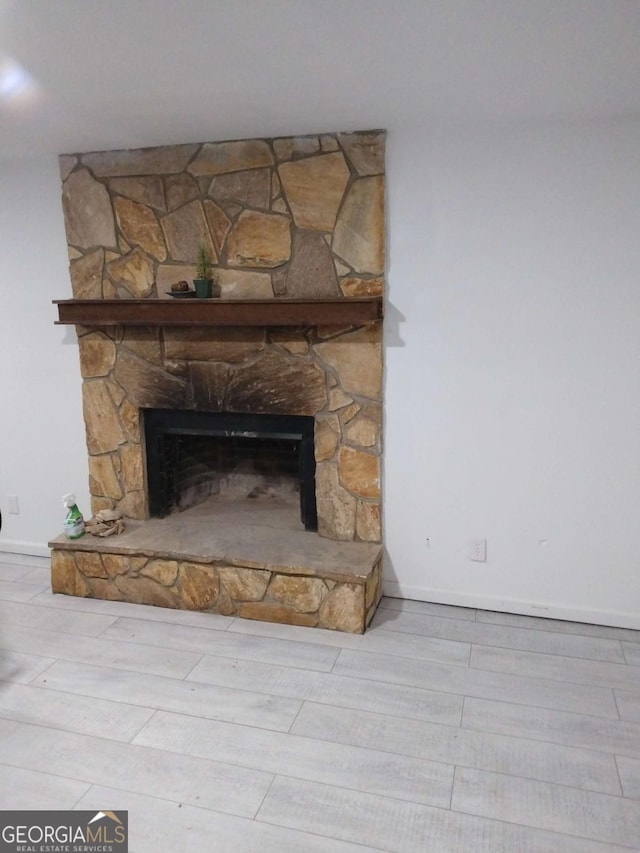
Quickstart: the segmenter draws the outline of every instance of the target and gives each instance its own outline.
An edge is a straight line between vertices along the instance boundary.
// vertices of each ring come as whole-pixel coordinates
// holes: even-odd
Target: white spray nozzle
[[[63,501],[65,507],[69,508],[74,505],[75,505],[76,501],[76,497],[74,493],[70,493],[63,496]]]

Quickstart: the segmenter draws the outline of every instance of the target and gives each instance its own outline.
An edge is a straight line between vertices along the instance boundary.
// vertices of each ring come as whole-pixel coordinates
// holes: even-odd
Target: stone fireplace
[[[264,619],[362,632],[373,614],[381,593],[381,520],[382,384],[381,323],[376,316],[360,322],[346,308],[382,297],[384,265],[384,132],[372,132],[215,143],[61,156],[60,161],[73,298],[60,307],[61,322],[74,322],[78,336],[93,513],[111,507],[122,511],[128,523],[126,533],[104,540],[88,535],[72,543],[59,537],[51,543],[53,589],[58,592],[212,611]],[[224,432],[235,432],[235,454],[247,453],[251,417],[307,419],[318,533],[301,516],[284,521],[285,496],[264,485],[223,505],[219,498],[220,473],[210,460],[225,452]],[[165,475],[147,446],[153,411],[184,413],[186,435],[217,435],[216,442],[188,445],[198,472],[198,493],[170,514],[154,512],[148,488]],[[221,292],[220,300],[177,300],[169,295],[172,282],[193,279],[195,254],[202,243],[210,250]],[[287,441],[276,430],[268,446],[272,468],[280,451],[284,468],[274,477],[286,481]],[[302,506],[303,467],[291,469],[293,504]],[[278,312],[278,305],[301,311],[299,322]]]

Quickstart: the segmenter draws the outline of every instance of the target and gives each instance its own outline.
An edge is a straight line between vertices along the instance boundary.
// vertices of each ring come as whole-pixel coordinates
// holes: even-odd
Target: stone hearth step
[[[87,534],[79,540],[67,540],[62,534],[48,544],[52,550],[52,590],[56,593],[211,612],[259,620],[362,633],[371,620],[382,593],[382,549],[379,544],[334,541],[283,523],[272,507],[262,514],[253,512],[250,522],[242,507],[234,504],[226,508],[217,507],[215,518],[198,507],[166,518],[128,523],[124,534],[103,539]]]

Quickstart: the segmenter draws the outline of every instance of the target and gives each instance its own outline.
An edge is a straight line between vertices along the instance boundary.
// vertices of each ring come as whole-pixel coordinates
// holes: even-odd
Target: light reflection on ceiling
[[[38,92],[38,87],[35,81],[27,71],[18,63],[9,57],[0,57],[0,101],[17,105],[32,101]]]

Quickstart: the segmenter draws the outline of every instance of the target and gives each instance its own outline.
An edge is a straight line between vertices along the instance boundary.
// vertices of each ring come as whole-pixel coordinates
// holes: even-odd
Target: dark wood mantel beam
[[[311,299],[292,299],[278,298],[259,300],[195,299],[85,299],[53,300],[58,307],[58,324],[95,326],[130,325],[173,326],[307,326],[351,324],[356,325],[370,324],[383,319],[382,297],[360,297],[356,298]]]

